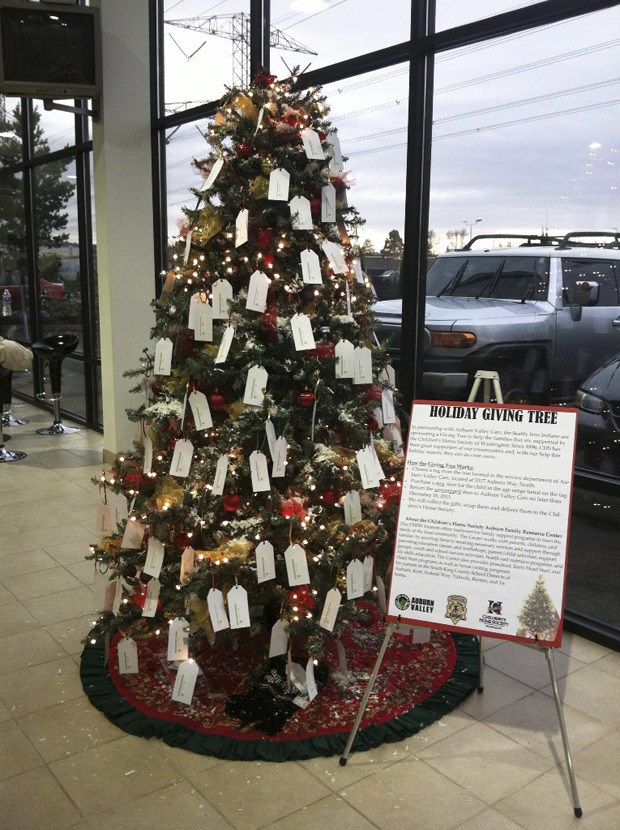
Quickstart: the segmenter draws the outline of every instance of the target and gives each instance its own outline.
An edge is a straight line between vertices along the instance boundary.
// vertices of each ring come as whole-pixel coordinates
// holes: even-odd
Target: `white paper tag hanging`
[[[98,609],[103,609],[106,603],[106,594],[110,585],[109,573],[101,571],[102,563],[95,560],[94,565],[93,588],[94,607]]]
[[[144,603],[142,616],[151,618],[156,615],[161,585],[160,581],[156,578],[152,578],[147,584],[145,601]]]
[[[332,269],[334,273],[343,274],[347,273],[348,269],[342,250],[338,245],[327,239],[323,241],[322,246],[323,250],[329,261]]]
[[[230,311],[229,303],[233,298],[233,289],[231,284],[227,279],[220,278],[213,283],[211,289],[212,296],[213,320],[224,320],[228,319]]]
[[[268,196],[268,200],[287,201],[289,200],[290,174],[284,168],[276,168],[270,173]]]
[[[366,555],[363,561],[363,589],[364,593],[372,590],[372,585],[374,565],[374,560],[372,556]]]
[[[114,530],[116,530],[116,526],[124,521],[128,518],[128,505],[126,496],[120,492],[118,493],[108,493],[108,503],[110,507],[112,521],[114,525]]]
[[[189,655],[188,646],[189,640],[188,621],[184,618],[174,618],[170,623],[169,628],[167,648],[167,661],[182,661],[187,660]]]
[[[431,637],[432,629],[429,627],[423,626],[412,628],[412,643],[417,644],[428,643],[431,641]]]
[[[254,134],[254,136],[256,136],[262,124],[262,122],[264,115],[264,109],[265,108],[261,107],[258,114],[257,123]]]
[[[320,626],[332,632],[335,624],[342,598],[340,592],[335,588],[333,588],[327,592],[325,602],[319,623]]]
[[[109,589],[109,596],[111,599],[110,609],[114,616],[118,616],[123,596],[123,587],[121,578],[117,577],[110,585]],[[106,605],[104,606],[107,611],[108,598],[108,594],[106,594]]]
[[[371,447],[368,446],[357,452],[356,456],[359,469],[362,486],[366,489],[373,489],[380,486],[380,479],[377,471],[374,454]]]
[[[356,491],[351,489],[345,496],[343,500],[344,512],[345,521],[347,525],[352,525],[362,520],[362,512],[360,494]]]
[[[128,519],[125,528],[121,544],[121,548],[126,549],[137,549],[141,548],[143,539],[146,529],[146,528],[138,519]]]
[[[209,190],[214,183],[217,177],[223,168],[224,162],[223,158],[219,158],[213,165],[210,172],[201,188],[201,192],[205,192]]]
[[[275,557],[273,545],[267,541],[262,541],[256,548],[256,553],[257,582],[260,583],[276,578]]]
[[[281,435],[276,441],[273,455],[272,478],[284,477],[286,472],[287,456],[287,452],[288,448],[286,439]]]
[[[106,503],[100,502],[97,509],[96,518],[96,524],[97,532],[100,537],[111,535],[116,529],[112,517],[112,511],[110,503]]]
[[[244,394],[243,401],[246,405],[257,406],[262,406],[264,399],[264,391],[267,385],[268,375],[267,371],[262,367],[256,365],[251,367],[248,373]]]
[[[269,658],[276,657],[287,653],[288,645],[288,621],[281,619],[279,619],[273,626],[271,631],[269,653]]]
[[[199,431],[212,428],[213,423],[208,401],[204,393],[195,390],[190,394],[188,399],[194,420],[196,430]]]
[[[364,595],[364,567],[362,563],[359,559],[354,559],[347,565],[347,599],[354,599]]]
[[[249,211],[243,207],[239,212],[236,218],[235,229],[235,247],[237,248],[248,241],[248,231]]]
[[[179,665],[172,694],[172,700],[187,704],[191,704],[199,671],[198,665],[192,658],[184,661]]]
[[[146,560],[143,568],[143,572],[154,577],[159,577],[163,563],[165,551],[164,543],[152,536],[148,540]]]
[[[267,305],[267,296],[271,281],[266,274],[258,270],[252,274],[250,278],[246,302],[246,309],[263,313]]]
[[[289,202],[289,206],[291,215],[291,223],[293,230],[311,230],[313,225],[310,202],[308,199],[302,196],[296,196]]]
[[[183,263],[185,266],[188,261],[191,249],[192,237],[192,232],[190,228],[187,232],[184,250]]]
[[[253,492],[266,492],[270,490],[271,486],[268,472],[267,459],[264,453],[256,451],[251,453],[249,460]]]
[[[220,364],[226,361],[234,337],[235,329],[233,325],[228,325],[224,330],[218,352],[215,360],[215,364]]]
[[[206,302],[201,302],[196,304],[194,312],[194,339],[198,342],[213,342],[213,312],[210,303]]]
[[[319,256],[314,250],[307,249],[302,251],[300,257],[302,273],[302,277],[304,284],[313,284],[322,285],[323,281],[322,276]]]
[[[376,473],[380,480],[385,479],[386,477],[381,465],[381,463],[378,455],[376,449],[374,442],[374,437],[371,433],[370,440],[370,448],[372,452],[374,460]]]
[[[241,585],[235,585],[229,590],[227,598],[230,622],[230,629],[249,628],[251,624],[250,620],[248,598],[247,592]]]
[[[312,657],[308,659],[306,666],[306,687],[309,700],[311,701],[318,695],[318,690],[314,674],[314,661]]]
[[[337,221],[336,206],[336,191],[332,184],[327,184],[321,188],[321,222],[332,223]]]
[[[289,587],[309,584],[310,580],[306,555],[304,550],[299,544],[292,544],[286,550],[284,555],[287,572]]]
[[[144,452],[143,465],[143,473],[146,474],[152,471],[153,450],[153,446],[152,439],[148,436],[144,435],[142,443]]]
[[[331,172],[343,172],[343,159],[339,137],[336,132],[333,131],[328,133],[326,140],[328,146],[327,150],[330,161],[329,166]]]
[[[180,582],[184,582],[193,569],[195,562],[195,549],[191,546],[189,546],[184,549],[181,559],[180,572]]]
[[[353,344],[347,340],[340,340],[335,346],[335,355],[337,359],[335,366],[335,374],[336,378],[345,379],[352,379],[354,376],[354,369],[355,363],[354,358],[355,350]]]
[[[221,455],[218,460],[213,484],[212,487],[212,494],[218,496],[223,494],[228,468],[228,455]]]
[[[188,477],[192,461],[194,449],[192,442],[188,439],[180,439],[176,441],[169,473],[173,476],[178,477]]]
[[[153,370],[156,375],[165,376],[169,376],[171,372],[173,345],[172,341],[168,338],[161,338],[156,344],[154,364]]]
[[[320,137],[316,131],[310,128],[305,128],[301,133],[302,142],[306,155],[309,160],[325,160],[325,153],[322,146]]]
[[[193,330],[196,325],[196,312],[199,306],[206,303],[208,299],[205,291],[197,291],[190,297],[188,316],[188,328]]]
[[[222,592],[218,589],[213,588],[209,590],[207,597],[208,608],[213,628],[215,632],[229,628],[229,622],[226,614]]]
[[[379,382],[389,386],[394,389],[396,389],[396,379],[394,367],[391,365],[386,365],[381,371],[378,378]]]
[[[273,461],[275,451],[276,435],[275,427],[271,418],[268,418],[265,423],[265,430],[270,453],[270,454]]]
[[[383,424],[379,424],[382,426],[386,424],[394,424],[396,420],[393,391],[385,388],[382,391],[382,414]]]
[[[117,649],[118,655],[118,666],[119,674],[134,674],[139,673],[137,645],[132,638],[124,637],[119,640]]]
[[[348,281],[345,281],[345,286],[346,308],[346,315],[348,318],[353,319],[352,317],[351,296],[350,289]]]
[[[339,636],[336,640],[336,646],[337,650],[339,667],[339,671],[342,677],[347,682],[349,678],[349,674],[346,653],[343,644]]]
[[[356,258],[353,260],[352,265],[355,277],[357,283],[364,284],[364,276],[361,265],[360,260]]]
[[[294,314],[291,320],[291,327],[296,350],[302,351],[316,348],[316,343],[312,329],[311,320],[306,314],[301,313],[299,314]]]
[[[357,346],[354,351],[354,367],[353,384],[371,384],[373,380],[372,373],[372,354],[369,348],[365,346]]]
[[[377,597],[378,604],[381,610],[385,613],[387,612],[387,602],[385,584],[381,578],[377,573],[376,577]]]

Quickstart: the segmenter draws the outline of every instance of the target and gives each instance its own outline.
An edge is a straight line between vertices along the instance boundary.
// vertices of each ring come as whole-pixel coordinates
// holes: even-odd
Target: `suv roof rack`
[[[620,248],[620,232],[608,231],[584,231],[580,232],[571,232],[566,234],[561,241],[559,247],[563,249],[577,246],[582,247],[609,248]],[[579,241],[585,238],[590,238],[599,240],[602,238],[610,238],[610,242],[594,241]]]
[[[494,234],[483,234],[475,236],[466,243],[460,250],[465,251],[470,250],[475,242],[488,239],[508,239],[523,240],[518,247],[537,246],[557,246],[567,239],[565,238],[540,234],[530,234],[496,233]]]

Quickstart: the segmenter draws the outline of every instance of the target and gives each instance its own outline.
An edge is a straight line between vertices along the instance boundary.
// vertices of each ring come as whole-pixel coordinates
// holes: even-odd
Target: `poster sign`
[[[561,636],[577,415],[576,409],[493,404],[415,401],[412,410],[387,619],[530,643],[536,640],[547,646],[560,646]]]

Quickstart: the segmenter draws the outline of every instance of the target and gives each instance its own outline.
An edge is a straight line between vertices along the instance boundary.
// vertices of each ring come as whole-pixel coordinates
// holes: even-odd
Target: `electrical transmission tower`
[[[226,15],[202,16],[164,21],[168,25],[229,39],[233,44],[233,86],[244,87],[250,83],[250,16],[244,12]],[[270,46],[275,48],[312,55],[318,54],[279,30],[272,27],[270,31]],[[182,48],[171,35],[172,39],[185,55],[189,59],[197,53],[204,43],[190,55],[186,54]]]

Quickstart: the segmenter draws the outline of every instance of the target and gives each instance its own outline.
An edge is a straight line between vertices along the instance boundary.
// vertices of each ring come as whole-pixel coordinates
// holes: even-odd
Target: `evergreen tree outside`
[[[380,252],[384,255],[388,255],[401,256],[404,248],[404,243],[398,230],[394,229],[388,233],[388,235]]]
[[[127,636],[167,637],[167,622],[188,620],[189,654],[199,662],[215,646],[270,632],[277,621],[285,626],[290,651],[319,658],[328,640],[366,614],[359,598],[382,604],[393,544],[403,462],[402,441],[395,411],[393,373],[386,353],[373,338],[372,296],[347,235],[358,214],[347,202],[347,183],[337,137],[328,120],[328,107],[320,89],[300,90],[261,71],[248,90],[231,89],[222,102],[208,135],[209,154],[195,163],[205,179],[193,209],[187,209],[187,230],[175,247],[160,299],[153,302],[155,351],[146,348],[135,389],[143,402],[128,414],[141,425],[142,441],[99,482],[108,504],[102,511],[103,537],[91,555],[109,580],[105,612],[96,633],[120,631]],[[120,525],[111,527],[111,509],[121,495]],[[130,499],[129,520],[122,515]]]
[[[531,591],[525,599],[518,619],[531,636],[541,639],[547,639],[549,635],[554,629],[557,623],[557,613],[552,599],[547,590],[544,577],[539,574]]]

